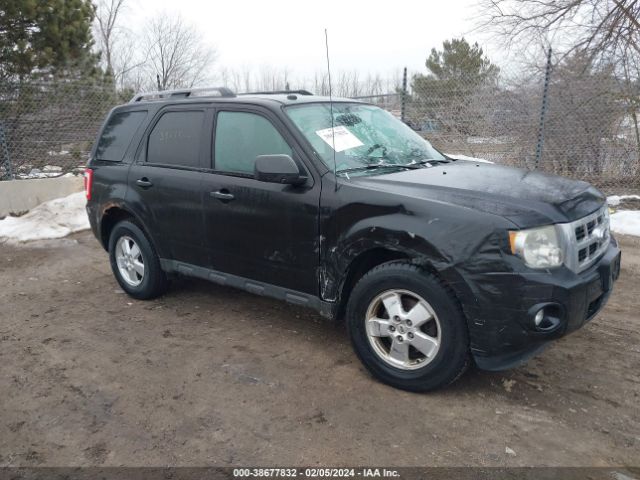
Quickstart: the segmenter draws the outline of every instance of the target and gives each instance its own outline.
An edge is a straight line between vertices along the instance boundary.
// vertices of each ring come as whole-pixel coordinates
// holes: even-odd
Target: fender
[[[421,266],[437,275],[446,285],[452,289],[458,298],[462,297],[467,298],[473,295],[470,288],[445,252],[438,248],[428,240],[410,229],[404,230],[392,230],[388,228],[371,224],[352,232],[349,237],[342,238],[338,244],[329,250],[326,260],[320,270],[322,299],[326,301],[342,301],[342,293],[348,274],[362,256],[374,252],[388,251],[391,258],[407,258],[413,263]]]
[[[470,325],[480,321],[477,311],[478,299],[486,297],[482,284],[471,281],[478,273],[506,268],[502,256],[508,240],[506,231],[514,226],[512,222],[493,214],[480,212],[474,209],[425,199],[377,192],[375,205],[370,202],[372,192],[353,183],[344,183],[335,194],[330,189],[328,195],[323,195],[323,215],[321,219],[321,235],[319,274],[319,288],[321,299],[330,302],[339,302],[350,271],[357,260],[371,251],[390,252],[390,258],[406,258],[436,274],[456,296]],[[389,260],[382,257],[378,264]]]

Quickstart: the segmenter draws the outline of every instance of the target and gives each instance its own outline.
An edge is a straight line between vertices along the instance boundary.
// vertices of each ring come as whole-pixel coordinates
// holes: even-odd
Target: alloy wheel
[[[115,249],[116,262],[120,275],[127,284],[134,287],[139,286],[142,282],[144,278],[145,269],[143,256],[140,248],[134,240],[128,236],[122,236],[117,241]]]
[[[441,329],[439,320],[430,304],[420,296],[408,290],[393,289],[380,293],[370,303],[365,317],[367,337],[376,354],[385,362],[391,366],[405,370],[414,370],[423,367],[431,362],[437,354],[441,343]]]

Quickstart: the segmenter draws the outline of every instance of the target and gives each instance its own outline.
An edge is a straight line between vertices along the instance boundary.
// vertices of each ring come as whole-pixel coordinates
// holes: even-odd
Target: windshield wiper
[[[440,164],[451,163],[447,160],[431,159],[425,159],[427,160],[416,161],[406,164],[401,164],[397,165],[409,169],[422,169],[426,167],[431,167]]]
[[[426,159],[421,161],[404,164],[399,164],[381,163],[369,164],[358,167],[354,167],[338,171],[338,173],[347,173],[356,171],[373,170],[381,168],[391,168],[406,169],[410,170],[415,169],[421,169],[425,167],[425,165],[432,165],[444,163],[451,163],[447,160],[433,159]]]
[[[435,164],[450,163],[450,161],[445,159],[423,159],[423,160],[411,163],[410,165],[416,165]]]
[[[340,170],[336,173],[346,173],[350,172],[368,170],[372,170],[382,168],[412,168],[408,166],[401,164],[396,164],[378,163],[376,164],[372,164]]]

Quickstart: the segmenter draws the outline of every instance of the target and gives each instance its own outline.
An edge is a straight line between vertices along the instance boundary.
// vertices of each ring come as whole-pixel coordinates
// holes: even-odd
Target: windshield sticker
[[[340,152],[349,149],[361,146],[364,144],[344,126],[338,126],[333,129],[333,135],[332,132],[332,128],[329,128],[316,131],[315,133],[331,147],[335,149],[336,152]]]

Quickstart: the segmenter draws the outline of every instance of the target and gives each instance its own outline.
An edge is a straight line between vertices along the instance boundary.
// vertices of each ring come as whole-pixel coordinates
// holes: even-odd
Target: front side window
[[[122,161],[128,147],[135,133],[138,129],[147,115],[147,111],[127,111],[113,114],[107,123],[101,135],[96,149],[95,158],[99,160],[112,161],[118,162]]]
[[[147,154],[147,162],[157,164],[196,167],[200,167],[199,154],[203,129],[204,111],[171,111],[163,114],[149,136]]]
[[[430,143],[388,112],[375,106],[362,104],[334,103],[332,110],[329,103],[317,103],[304,105],[290,106],[285,109],[287,114],[313,147],[327,167],[334,170],[334,151],[337,172],[383,165],[388,166],[408,166],[427,161],[445,162],[445,157],[432,147]],[[333,122],[330,116],[333,109]]]
[[[214,162],[216,170],[223,171],[253,174],[256,157],[261,155],[280,154],[292,155],[292,150],[270,121],[260,115],[244,112],[233,112],[221,111],[217,116],[215,135]]]

